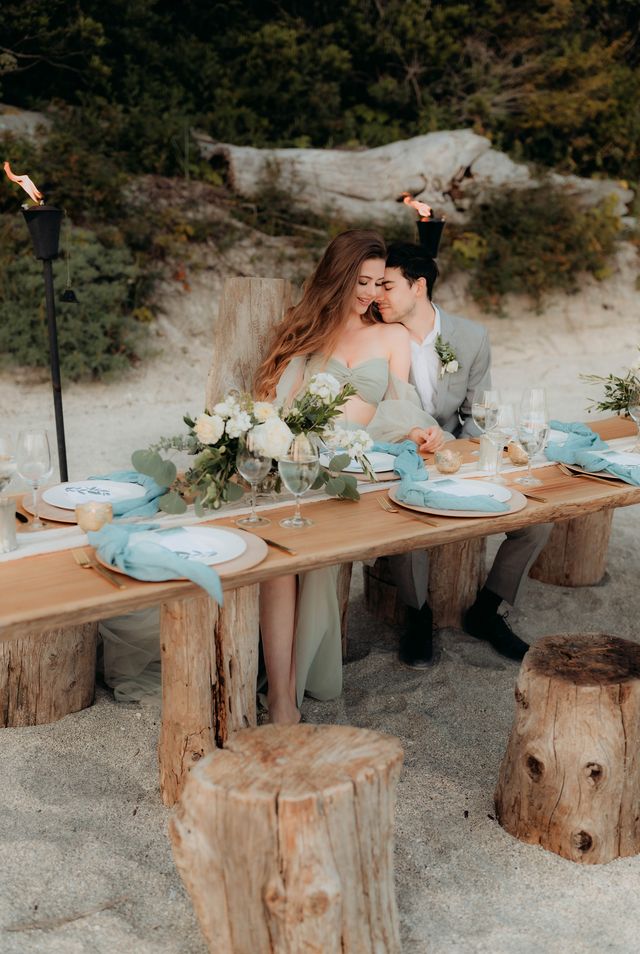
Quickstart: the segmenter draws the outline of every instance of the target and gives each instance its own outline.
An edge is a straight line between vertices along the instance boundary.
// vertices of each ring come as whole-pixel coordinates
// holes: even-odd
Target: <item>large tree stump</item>
[[[338,572],[337,583],[338,602],[340,614],[343,658],[345,658],[347,653],[348,619],[348,611],[350,588],[353,565],[351,562],[346,564],[341,564]]]
[[[549,636],[539,641],[524,657],[516,689],[516,712],[511,735],[501,767],[495,802],[498,820],[507,831],[524,842],[536,844],[578,863],[592,864],[640,853],[640,645],[604,634],[574,636]]]
[[[486,576],[485,564],[486,538],[476,538],[432,548],[429,555],[428,601],[433,612],[434,624],[437,628],[460,627],[463,614],[472,604]],[[373,567],[363,566],[365,599],[368,611],[389,624],[402,627],[406,620],[406,609],[399,600],[386,558],[380,558]]]
[[[256,725],[256,691],[258,660],[258,585],[227,591],[223,608],[207,596],[163,603],[161,611],[161,640],[163,712],[159,749],[161,795],[165,804],[173,805],[179,796],[188,773],[195,764],[217,746],[222,746],[233,730]]]
[[[393,879],[393,820],[396,786],[402,764],[402,750],[398,739],[350,726],[293,726],[267,726],[234,734],[225,749],[204,760],[191,774],[169,828],[176,864],[191,898],[210,951],[223,954],[393,954],[401,951]]]
[[[613,509],[599,511],[566,521],[556,522],[547,543],[530,569],[529,576],[540,581],[556,585],[573,587],[595,585],[601,581],[605,573],[609,541],[613,516]]]
[[[91,705],[94,699],[97,637],[97,622],[34,633],[19,639],[0,641],[0,727],[14,727],[51,723]]]

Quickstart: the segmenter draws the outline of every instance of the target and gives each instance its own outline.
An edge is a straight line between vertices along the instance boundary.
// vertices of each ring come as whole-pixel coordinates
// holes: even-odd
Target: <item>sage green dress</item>
[[[317,354],[310,358],[294,358],[284,371],[277,388],[276,397],[281,404],[289,401],[305,388],[312,376],[320,372],[330,373],[343,385],[351,382],[362,400],[377,407],[374,416],[365,428],[375,441],[398,442],[404,439],[413,427],[430,427],[438,422],[424,411],[414,387],[390,374],[388,361],[384,358],[372,358],[351,368],[336,359]],[[337,594],[337,577],[339,565],[299,574],[297,617],[295,641],[297,703],[301,704],[305,692],[321,701],[334,698],[342,692],[342,653],[340,615]],[[349,426],[349,419],[341,421],[342,426]]]

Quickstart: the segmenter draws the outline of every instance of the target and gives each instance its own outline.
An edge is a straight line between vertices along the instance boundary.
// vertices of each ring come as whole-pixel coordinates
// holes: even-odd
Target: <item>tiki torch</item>
[[[419,216],[417,223],[419,241],[429,256],[433,258],[437,256],[440,242],[445,223],[444,218],[435,218],[429,205],[414,198],[408,193],[403,193],[402,198],[403,202],[416,210]]]
[[[35,257],[43,262],[45,301],[48,328],[50,364],[55,416],[59,467],[61,481],[68,480],[58,345],[54,292],[52,261],[59,255],[59,242],[62,211],[53,207],[42,204],[43,197],[30,178],[25,175],[17,176],[12,173],[9,163],[5,161],[4,169],[9,179],[19,184],[36,204],[34,207],[23,207],[23,214],[29,230]]]

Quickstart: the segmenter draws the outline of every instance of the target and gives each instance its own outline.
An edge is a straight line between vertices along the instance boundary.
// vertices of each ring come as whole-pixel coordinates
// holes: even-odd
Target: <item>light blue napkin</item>
[[[168,488],[159,486],[152,478],[137,471],[132,470],[115,472],[88,479],[110,480],[128,483],[134,483],[144,487],[146,492],[144,497],[140,497],[112,502],[113,516],[152,516],[159,510],[158,499],[168,492]]]
[[[596,433],[581,423],[565,423],[551,420],[550,427],[566,432],[570,435],[562,446],[553,443],[548,445],[545,451],[547,459],[554,461],[581,466],[587,471],[595,473],[605,471],[628,483],[640,486],[640,467],[627,464],[617,463],[607,458],[604,452],[610,449],[608,444],[602,440]]]
[[[408,440],[397,443],[375,442],[371,451],[386,453],[395,457],[393,471],[401,477],[409,477],[415,480],[427,480],[428,476],[424,463],[418,452],[415,442]]]
[[[130,576],[143,581],[159,581],[185,577],[202,587],[214,599],[222,606],[223,600],[222,588],[218,574],[212,567],[185,558],[157,544],[150,542],[130,542],[130,536],[141,531],[158,529],[157,524],[144,524],[126,525],[110,523],[104,525],[101,529],[87,534],[90,544],[95,547],[102,560],[106,563],[119,568]]]
[[[400,486],[395,495],[398,501],[415,506],[427,507],[435,509],[485,512],[490,513],[503,513],[509,510],[509,504],[486,495],[478,495],[461,497],[446,492],[446,485],[453,487],[457,482],[452,480],[439,480],[430,486],[423,482],[414,482],[411,477],[402,477]]]

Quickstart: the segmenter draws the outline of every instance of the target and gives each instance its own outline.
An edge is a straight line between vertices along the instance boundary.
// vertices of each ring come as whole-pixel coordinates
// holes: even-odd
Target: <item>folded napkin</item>
[[[113,503],[113,516],[152,516],[159,510],[158,499],[168,492],[168,488],[160,486],[150,477],[137,471],[120,471],[98,476],[94,476],[88,479],[110,480],[137,484],[145,488],[146,493],[143,497],[121,500]]]
[[[119,568],[130,576],[143,581],[159,581],[183,577],[187,578],[200,586],[222,606],[223,600],[222,589],[219,576],[214,569],[204,564],[189,560],[155,543],[130,541],[131,535],[147,530],[157,529],[156,524],[144,524],[126,525],[110,523],[104,525],[101,530],[87,533],[90,544],[95,547],[102,560],[106,563]]]
[[[411,477],[403,477],[395,496],[398,501],[415,506],[422,506],[436,509],[465,511],[470,510],[491,513],[503,513],[509,510],[508,504],[487,495],[459,496],[446,492],[446,485],[454,487],[457,481],[449,480],[439,480],[430,486],[425,482],[414,482]]]
[[[415,442],[408,440],[397,443],[375,442],[371,451],[386,453],[395,457],[393,471],[401,477],[409,477],[415,480],[427,480],[428,476],[424,463],[418,452]]]
[[[574,464],[594,473],[605,471],[628,483],[640,486],[640,466],[625,464],[608,459],[605,452],[609,450],[609,445],[590,429],[581,423],[563,423],[551,420],[550,427],[567,432],[569,436],[563,445],[549,444],[545,451],[547,459],[568,464]]]

